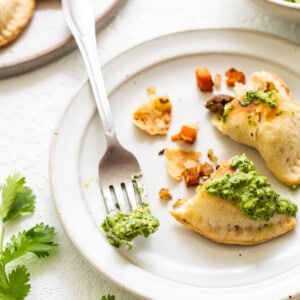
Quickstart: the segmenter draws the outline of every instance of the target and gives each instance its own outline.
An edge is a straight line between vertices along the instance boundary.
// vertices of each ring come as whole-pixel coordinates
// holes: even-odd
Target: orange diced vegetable
[[[188,168],[185,169],[182,174],[186,185],[188,187],[198,185],[199,183],[200,178],[199,165],[197,166],[195,166]]]
[[[197,132],[198,132],[197,128],[185,125],[183,125],[179,133],[172,136],[171,135],[171,140],[174,141],[182,140],[187,143],[192,144],[194,143],[197,137]]]
[[[206,92],[212,92],[213,90],[214,82],[213,84],[212,76],[210,72],[207,67],[203,67],[202,68],[198,68],[195,72],[197,84],[201,91]]]
[[[226,78],[226,83],[228,87],[232,87],[234,86],[236,82],[245,84],[245,75],[244,73],[233,68],[231,68],[225,72]]]
[[[201,163],[200,166],[200,174],[203,176],[210,176],[214,170],[212,166],[209,163],[205,162],[206,163]]]

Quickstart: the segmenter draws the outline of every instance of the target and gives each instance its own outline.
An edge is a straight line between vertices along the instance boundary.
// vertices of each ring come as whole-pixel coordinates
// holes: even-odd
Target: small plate
[[[300,3],[293,3],[282,0],[246,0],[246,2],[250,4],[256,8],[269,15],[272,16],[297,23],[300,23]]]
[[[64,21],[61,9],[61,3],[57,0],[37,0],[35,11],[32,20],[19,37],[9,45],[0,49],[0,79],[16,75],[35,69],[52,61],[64,55],[75,48],[75,43]],[[93,0],[94,9],[97,22],[97,29],[99,29],[108,23],[109,20],[115,15],[118,10],[127,0]]]
[[[205,162],[207,150],[212,147],[219,161],[240,153],[246,153],[261,173],[268,177],[277,191],[299,204],[299,191],[292,191],[276,180],[268,170],[256,150],[236,143],[220,133],[212,126],[209,112],[203,107],[210,94],[200,92],[195,83],[194,71],[198,67],[207,66],[213,74],[222,74],[231,67],[244,71],[247,77],[253,72],[262,69],[279,73],[289,86],[296,98],[300,98],[299,75],[300,47],[289,42],[270,35],[254,31],[222,29],[181,32],[161,37],[142,44],[115,58],[103,68],[117,132],[122,144],[136,154],[141,164],[153,214],[159,218],[161,225],[158,231],[147,239],[137,239],[132,250],[116,249],[109,245],[100,227],[105,211],[98,184],[97,165],[105,149],[105,138],[95,106],[89,83],[85,82],[75,93],[73,99],[63,115],[53,135],[49,169],[54,203],[63,227],[75,246],[93,267],[124,288],[139,296],[154,299],[241,299],[242,294],[244,300],[263,299],[284,299],[299,292],[300,270],[300,232],[298,228],[283,236],[263,244],[252,246],[238,246],[217,244],[186,228],[175,221],[168,211],[174,201],[182,197],[189,197],[195,194],[195,188],[187,189],[184,184],[171,179],[166,171],[164,155],[157,155],[164,147],[177,148],[181,146],[170,141],[170,135],[176,133],[183,124],[198,121],[200,126],[197,143],[189,148],[201,151]],[[146,89],[151,86],[156,87],[158,93],[167,93],[173,104],[173,118],[168,137],[151,137],[134,126],[132,120],[132,112],[147,98]],[[158,191],[164,187],[170,188],[174,200],[163,204],[158,198]],[[219,93],[233,92],[227,88],[224,79]],[[282,61],[282,53],[286,54]]]

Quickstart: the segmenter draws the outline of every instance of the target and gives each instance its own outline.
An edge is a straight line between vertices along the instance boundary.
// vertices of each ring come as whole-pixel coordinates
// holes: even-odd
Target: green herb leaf
[[[30,188],[25,185],[26,181],[18,172],[7,177],[5,183],[0,186],[0,190],[2,190],[2,203],[0,199],[0,219],[3,223],[2,232],[0,232],[0,300],[23,300],[28,294],[31,287],[29,283],[30,277],[25,266],[21,265],[17,265],[9,274],[6,270],[6,265],[23,256],[28,253],[32,253],[41,258],[49,255],[49,251],[58,245],[52,241],[55,234],[55,229],[42,223],[38,224],[26,231],[19,232],[17,235],[13,235],[10,240],[5,246],[3,251],[3,243],[6,223],[11,220],[24,213],[29,213],[34,211],[35,205],[35,196]]]
[[[15,299],[21,300],[25,298],[28,294],[30,290],[31,287],[29,283],[30,277],[29,272],[28,274],[27,269],[25,266],[21,265],[22,266],[18,266],[8,274],[7,285],[5,286],[0,286],[0,299],[3,300],[17,300]]]
[[[35,195],[33,194],[31,189],[25,185],[26,182],[24,177],[22,177],[18,172],[7,177],[6,182],[2,187],[2,204],[0,208],[0,214],[3,220],[3,222],[7,222],[11,220],[21,214],[26,213],[33,212],[34,210]]]
[[[30,245],[29,252],[31,252],[38,256],[38,257],[42,257],[49,256],[49,251],[59,245],[55,243],[52,240],[56,233],[54,227],[51,227],[42,223],[38,224],[26,232],[26,237],[31,240],[30,241]]]
[[[52,241],[55,234],[54,228],[49,226],[42,224],[38,224],[27,231],[20,232],[17,236],[13,235],[9,243],[7,243],[0,260],[4,265],[20,257],[25,255],[29,252],[34,253],[36,256],[41,257],[49,256],[49,251],[58,245]]]
[[[6,244],[6,246],[3,252],[2,251],[1,261],[4,265],[26,254],[27,254],[29,247],[29,241],[26,237],[26,231],[22,232],[20,232],[17,236],[13,235],[11,238],[10,242]]]

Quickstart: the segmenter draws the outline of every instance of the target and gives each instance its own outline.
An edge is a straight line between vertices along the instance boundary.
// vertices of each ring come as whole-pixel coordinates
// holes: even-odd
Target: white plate
[[[36,4],[35,12],[31,21],[22,34],[13,42],[7,46],[0,49],[0,78],[4,78],[22,73],[34,69],[52,61],[65,54],[76,46],[64,21],[61,9],[61,3],[57,0],[38,0]],[[91,0],[94,6],[94,10],[97,21],[97,29],[103,27],[114,16],[117,11],[127,0]]]
[[[285,79],[296,97],[300,97],[299,74],[300,47],[270,35],[244,30],[217,29],[177,33],[155,39],[140,45],[117,57],[104,67],[104,75],[109,93],[116,129],[123,144],[137,155],[142,167],[153,213],[162,222],[159,231],[147,239],[137,239],[131,251],[117,250],[109,245],[99,225],[104,215],[104,207],[97,181],[97,165],[105,147],[103,130],[96,112],[89,84],[85,82],[78,90],[63,116],[53,136],[50,161],[50,175],[54,201],[58,215],[67,234],[80,252],[94,267],[124,288],[140,296],[159,299],[239,299],[243,294],[243,299],[275,299],[270,296],[275,294],[277,299],[284,299],[299,292],[300,268],[300,233],[298,229],[267,243],[255,246],[233,246],[214,243],[177,223],[167,211],[175,200],[165,204],[158,200],[158,190],[163,187],[169,187],[175,199],[193,195],[194,189],[187,189],[183,183],[174,182],[166,173],[164,156],[157,155],[166,146],[176,148],[180,145],[170,142],[170,134],[176,133],[183,124],[198,120],[200,127],[197,144],[190,148],[202,151],[204,159],[209,148],[213,148],[220,161],[239,153],[246,153],[255,163],[261,173],[269,177],[272,184],[281,193],[291,198],[300,205],[298,192],[292,192],[281,184],[272,176],[255,150],[239,145],[217,132],[210,123],[210,115],[204,107],[205,101],[212,94],[202,94],[196,86],[194,75],[195,67],[206,66],[214,73],[223,73],[232,66],[244,71],[247,75],[256,70],[276,71]],[[150,86],[155,86],[158,92],[168,94],[173,103],[173,120],[168,137],[151,137],[141,131],[132,124],[132,113],[146,97],[146,89]],[[221,92],[228,92],[223,81]],[[283,52],[285,59],[281,60]]]

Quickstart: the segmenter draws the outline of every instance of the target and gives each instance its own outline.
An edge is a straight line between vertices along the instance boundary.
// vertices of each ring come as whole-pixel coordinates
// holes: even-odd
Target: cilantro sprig
[[[11,236],[9,241],[3,245],[6,226],[11,221],[27,213],[33,213],[35,208],[35,201],[36,197],[31,189],[26,185],[26,180],[18,172],[7,177],[4,184],[0,186],[2,198],[2,203],[0,207],[0,218],[2,222],[2,229],[0,237],[0,300],[23,300],[29,293],[31,288],[30,281],[30,275],[25,265],[17,265],[9,266],[10,273],[7,270],[7,266],[11,264],[17,259],[31,253],[35,255],[39,258],[49,256],[51,250],[58,245],[52,241],[55,235],[55,229],[42,223],[38,224],[27,230],[23,231]]]

